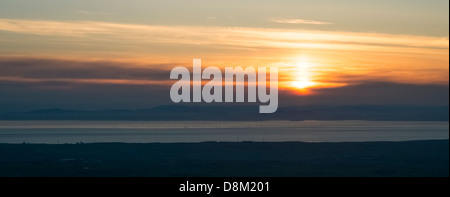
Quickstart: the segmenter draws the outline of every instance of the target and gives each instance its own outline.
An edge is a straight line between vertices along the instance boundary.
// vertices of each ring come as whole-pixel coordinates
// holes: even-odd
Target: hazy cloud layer
[[[170,87],[172,83],[168,81],[169,70],[162,69],[175,65],[156,64],[140,65],[131,63],[100,61],[85,61],[42,59],[0,59],[0,106],[0,112],[15,111],[23,111],[50,108],[58,108],[88,110],[123,109],[138,109],[149,108],[164,104],[173,104],[169,98]],[[343,87],[333,88],[313,89],[311,95],[300,95],[293,91],[285,89],[280,89],[279,106],[331,105],[353,105],[368,104],[377,105],[398,104],[421,105],[448,105],[449,95],[449,85],[417,85],[376,82],[376,78],[369,80],[355,76],[354,84]],[[202,106],[218,105],[217,103],[207,104],[201,102]],[[347,81],[352,76],[347,76]]]
[[[295,24],[300,24],[317,25],[328,25],[333,23],[319,21],[313,20],[296,19],[290,18],[283,18],[281,19],[273,19],[270,21],[277,23]]]

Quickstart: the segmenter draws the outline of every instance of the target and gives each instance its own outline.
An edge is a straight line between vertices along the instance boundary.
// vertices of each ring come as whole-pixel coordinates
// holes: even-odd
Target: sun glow
[[[292,86],[296,88],[303,89],[310,87],[315,85],[317,83],[310,81],[294,81],[293,83],[292,81]]]
[[[303,57],[299,59],[299,60],[295,65],[294,77],[294,81],[291,82],[292,87],[299,89],[306,89],[310,87],[315,86],[317,83],[312,80],[313,74],[311,70],[312,70],[313,64],[310,63],[307,58]]]

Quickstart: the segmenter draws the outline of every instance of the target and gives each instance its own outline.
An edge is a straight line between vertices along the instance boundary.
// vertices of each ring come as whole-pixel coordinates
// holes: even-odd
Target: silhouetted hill
[[[249,120],[370,120],[425,121],[449,121],[449,106],[400,106],[396,105],[388,106],[363,105],[353,106],[314,106],[292,107],[281,107],[275,114],[258,114],[258,106],[196,106],[174,105],[164,105],[149,109],[129,110],[124,109],[106,110],[91,111],[69,110],[56,108],[39,110],[24,112],[15,112],[0,114],[0,120],[156,120],[228,120],[232,121]]]
[[[78,112],[74,110],[66,110],[58,108],[51,108],[51,109],[35,110],[29,112],[27,113],[34,114],[55,114],[62,113],[60,114],[69,113]]]

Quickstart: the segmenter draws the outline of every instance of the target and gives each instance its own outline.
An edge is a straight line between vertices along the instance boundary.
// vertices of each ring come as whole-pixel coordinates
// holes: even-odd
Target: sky
[[[449,0],[349,0],[335,1],[313,0],[231,0],[227,1],[199,0],[186,1],[116,0],[40,0],[0,0],[0,111],[32,110],[57,107],[61,108],[91,110],[102,109],[140,109],[170,103],[169,90],[174,81],[169,79],[170,70],[177,66],[192,67],[192,58],[202,58],[202,66],[279,67],[280,105],[347,105],[370,104],[376,105],[397,104],[420,105],[448,105],[449,93]]]

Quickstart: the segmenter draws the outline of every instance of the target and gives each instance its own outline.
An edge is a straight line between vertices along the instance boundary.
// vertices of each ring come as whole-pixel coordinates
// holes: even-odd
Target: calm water
[[[215,141],[260,141],[273,142],[292,141],[315,142],[350,142],[373,141],[395,141],[441,139],[449,139],[449,122],[412,122],[390,121],[245,121],[241,122],[199,121],[177,122],[166,121],[162,122],[148,121],[0,121],[0,143],[73,143],[82,142],[86,143],[97,142],[122,142],[135,143],[158,142],[192,142]]]

